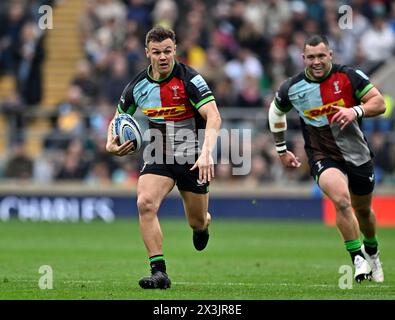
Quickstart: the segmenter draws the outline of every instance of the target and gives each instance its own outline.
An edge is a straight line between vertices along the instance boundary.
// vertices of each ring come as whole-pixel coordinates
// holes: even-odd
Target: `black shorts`
[[[348,178],[348,184],[349,188],[353,194],[363,196],[372,193],[374,188],[375,182],[374,168],[371,160],[362,165],[358,166],[346,163],[340,163],[333,160],[329,158],[324,158],[326,159],[319,160],[314,163],[311,168],[311,174],[317,183],[319,184],[319,177],[326,169],[331,168],[336,168],[343,172]]]
[[[148,174],[152,174],[169,177],[173,179],[177,186],[180,191],[188,191],[199,194],[205,194],[209,192],[209,182],[204,183],[200,183],[199,178],[199,169],[197,168],[191,172],[190,169],[194,164],[154,164],[145,163],[141,171],[140,170],[140,175]]]

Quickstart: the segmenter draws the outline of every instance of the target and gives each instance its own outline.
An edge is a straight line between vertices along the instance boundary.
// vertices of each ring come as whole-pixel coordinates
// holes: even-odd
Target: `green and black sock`
[[[350,253],[353,264],[355,256],[359,255],[362,257],[364,257],[362,252],[361,249],[361,241],[358,239],[354,240],[351,240],[345,241],[346,250]]]
[[[378,243],[377,238],[378,237],[374,236],[370,238],[366,238],[366,236],[363,240],[364,247],[367,254],[372,255],[376,254],[378,250]]]
[[[166,273],[166,266],[165,262],[164,257],[163,255],[154,255],[149,258],[152,273],[154,273],[157,271],[160,271]]]

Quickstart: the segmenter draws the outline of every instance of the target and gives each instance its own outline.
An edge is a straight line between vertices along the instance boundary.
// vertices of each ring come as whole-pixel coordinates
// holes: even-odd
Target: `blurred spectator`
[[[307,7],[308,16],[317,22],[323,22],[324,20],[325,12],[325,8],[321,1],[319,0],[305,0]]]
[[[145,64],[146,66],[146,60],[144,48],[136,35],[130,35],[125,39],[124,49],[123,47],[125,57],[127,61],[128,67],[128,74],[132,77],[137,74],[138,71],[142,69]]]
[[[238,49],[238,45],[237,41],[235,37],[234,30],[231,24],[227,21],[219,21],[216,27],[210,35],[210,47],[214,48],[219,51],[220,51],[223,56],[227,59],[233,58],[233,53]]]
[[[389,147],[389,144],[385,136],[382,132],[377,131],[373,133],[370,137],[370,144],[375,157],[374,156],[375,171],[377,184],[381,182],[385,173],[390,173],[390,171],[387,171],[388,165],[389,159],[390,161],[389,155],[387,151]]]
[[[85,179],[88,171],[88,163],[84,157],[83,151],[83,146],[81,141],[77,139],[70,141],[70,142],[65,153],[63,160],[58,171],[55,175],[55,179],[58,181],[62,181],[81,180]]]
[[[130,80],[128,73],[128,68],[126,59],[120,55],[114,57],[113,63],[111,67],[111,72],[109,77],[104,77],[101,87],[101,91],[104,96],[109,102],[110,104],[114,105],[118,102],[124,88]]]
[[[257,55],[257,58],[261,61],[268,61],[268,56],[267,52],[269,51],[270,45],[270,38],[266,34],[258,32],[250,22],[246,21],[241,27],[237,34],[238,41],[240,46],[246,48]]]
[[[376,1],[358,0],[351,0],[351,2],[350,4],[354,11],[354,8],[360,11],[360,13],[364,16],[370,21],[372,20],[374,12],[372,6],[372,5],[375,1],[379,6],[382,1],[380,0]]]
[[[308,14],[307,7],[305,2],[301,0],[293,0],[288,4],[290,5],[291,17],[292,24],[294,28],[294,31],[304,31],[305,29],[305,23],[308,19]]]
[[[94,112],[89,113],[88,117],[89,127],[93,136],[98,139],[103,138],[107,139],[107,130],[108,126],[114,115],[114,105],[109,103],[106,98],[102,97],[98,100],[98,105],[94,107]]]
[[[39,183],[53,183],[58,164],[63,161],[63,150],[59,151],[53,150],[44,150],[39,156],[35,158],[34,165],[33,176],[34,182]]]
[[[355,41],[352,34],[349,32],[345,32],[338,27],[337,23],[333,24],[329,28],[328,38],[329,44],[333,51],[334,59],[334,63],[341,64],[350,65],[354,65],[355,61],[354,62],[356,51]]]
[[[269,16],[269,8],[275,7],[277,6],[276,2],[278,3],[282,1],[271,1],[267,4],[261,0],[247,0],[243,14],[244,22],[252,27],[252,29],[262,34],[265,33],[269,33],[273,34],[274,32],[269,31],[267,27],[268,23],[267,19]],[[281,19],[277,19],[276,23],[281,23]]]
[[[25,8],[22,2],[14,2],[10,4],[8,11],[0,11],[0,21],[3,21],[0,25],[0,74],[5,73],[11,73],[15,74],[17,69],[17,58],[16,56],[18,52],[20,43],[19,39],[22,28],[27,18]]]
[[[220,159],[220,161],[216,164],[215,169],[215,177],[216,183],[221,184],[227,185],[228,186],[239,185],[240,181],[239,177],[235,176],[232,171],[233,167],[229,160],[224,159]]]
[[[134,21],[139,28],[137,31],[140,36],[140,40],[143,40],[143,37],[152,25],[152,18],[151,13],[153,9],[154,1],[140,0],[129,0],[127,15],[127,21]]]
[[[372,25],[366,32],[361,40],[361,48],[363,52],[364,56],[366,60],[365,70],[367,74],[371,74],[373,72],[387,60],[392,57],[394,53],[395,41],[395,37],[394,33],[389,25],[386,20],[384,15],[378,13],[374,16]]]
[[[290,19],[290,11],[289,4],[284,0],[270,0],[266,1],[258,0],[249,0],[247,3],[244,15],[246,21],[250,21],[258,32],[267,34],[271,36],[275,35],[279,32],[281,24],[286,21]]]
[[[91,185],[96,186],[108,185],[111,184],[111,179],[108,166],[107,166],[106,162],[102,161],[95,161],[92,166],[91,170],[88,173],[87,177],[85,178],[87,183],[87,184]]]
[[[198,47],[200,47],[206,50],[209,46],[210,33],[209,28],[212,28],[213,21],[207,21],[206,16],[206,8],[203,2],[191,1],[191,8],[189,12],[187,12],[186,17],[179,23],[177,27],[178,41],[178,45],[183,45],[183,42],[189,38],[192,38],[194,44]]]
[[[20,142],[22,143],[17,143],[13,145],[10,157],[9,158],[5,165],[4,176],[7,178],[26,180],[33,178],[33,160],[27,156],[25,147],[24,143]]]
[[[206,52],[206,58],[203,65],[196,68],[199,73],[205,78],[210,87],[215,86],[215,84],[223,80],[226,75],[224,71],[224,67],[225,61],[220,51],[214,48],[209,48]]]
[[[173,0],[158,0],[160,1],[156,1],[155,6],[152,13],[153,23],[153,25],[160,25],[166,28],[169,28],[174,29],[178,16],[178,7],[175,1]]]
[[[21,37],[19,40],[17,55],[17,85],[18,91],[24,102],[28,105],[34,105],[40,103],[42,96],[42,65],[44,58],[44,50],[42,42],[42,36],[34,23],[26,23],[22,29]]]
[[[100,19],[96,12],[96,0],[85,0],[84,3],[85,7],[80,16],[78,22],[78,26],[80,37],[80,41],[82,48],[86,42],[90,38],[94,36],[95,30],[99,29],[101,25]]]
[[[84,106],[82,93],[80,88],[76,86],[71,86],[68,91],[66,100],[58,105],[56,113],[53,117],[52,122],[53,127],[51,132],[48,133],[44,140],[44,145],[45,149],[57,149],[64,150],[72,139],[80,136],[84,130],[83,109]]]
[[[351,29],[343,30],[344,32],[351,33],[355,41],[357,41],[363,37],[369,28],[370,27],[370,23],[367,17],[362,14],[360,8],[356,5],[352,5],[353,10],[352,11],[352,27]]]
[[[118,56],[116,53],[123,49],[125,44],[126,34],[125,28],[121,28],[115,17],[109,16],[96,31],[93,36],[88,39],[85,44],[85,50],[87,58],[96,67],[96,71],[100,74],[106,73],[110,70],[112,62]]]
[[[292,61],[288,53],[284,44],[280,41],[276,42],[278,43],[273,43],[270,50],[270,63],[266,66],[265,71],[266,76],[269,80],[272,88],[275,88],[289,77],[296,71],[292,63]]]
[[[127,186],[134,185],[134,187],[137,183],[137,180],[139,175],[139,171],[137,167],[137,162],[133,161],[131,161],[130,157],[128,157],[121,160],[120,167],[113,172],[112,176],[112,180],[115,184],[124,185],[129,185]]]
[[[20,143],[20,141],[24,141],[25,137],[24,138],[25,133],[24,131],[25,119],[24,114],[26,109],[25,105],[17,92],[13,90],[9,96],[5,98],[4,102],[0,103],[1,111],[5,116],[8,124],[8,128],[9,144],[12,145],[16,143]]]
[[[298,31],[293,34],[292,41],[288,47],[288,54],[292,62],[292,64],[295,70],[300,70],[304,69],[304,65],[303,60],[301,54],[306,37],[305,33]]]
[[[86,104],[90,104],[97,100],[98,92],[98,85],[94,79],[94,77],[90,63],[86,60],[82,60],[78,63],[76,71],[75,76],[71,83],[74,86],[79,87],[82,93],[86,99]]]
[[[116,0],[97,0],[95,7],[95,13],[102,23],[104,23],[110,20],[114,21],[114,24],[121,25],[125,24],[126,18],[126,13],[127,11],[125,6],[122,1]]]
[[[114,157],[106,151],[105,147],[106,141],[106,137],[101,137],[95,136],[91,159],[95,162],[103,162],[106,164],[110,177],[119,167],[120,166],[118,162],[122,162],[122,160]],[[127,161],[130,161],[130,157],[128,157]]]
[[[235,90],[240,91],[247,76],[251,76],[259,81],[263,74],[263,68],[260,62],[249,50],[244,48],[240,48],[236,54],[236,58],[226,63],[224,69],[226,74],[229,78],[233,80]]]
[[[188,64],[193,68],[196,69],[203,67],[206,62],[206,53],[204,49],[197,43],[198,38],[198,34],[195,30],[194,32],[190,32],[189,36],[187,38],[183,38],[181,42],[178,46],[178,60]]]
[[[247,186],[247,185],[253,187],[258,187],[264,183],[265,182],[270,181],[271,178],[269,168],[265,158],[261,157],[261,156],[257,154],[252,157],[251,162],[251,170],[249,174],[245,177],[242,183]]]
[[[215,82],[215,83],[213,87],[214,89],[216,102],[219,108],[228,107],[236,107],[237,105],[237,92],[233,89],[232,84],[232,80],[226,76],[221,79]]]
[[[238,97],[237,95],[236,105],[240,107],[261,107],[263,104],[263,100],[260,92],[258,80],[254,77],[250,75],[247,75],[244,80],[244,82],[242,86],[242,88],[239,92]]]

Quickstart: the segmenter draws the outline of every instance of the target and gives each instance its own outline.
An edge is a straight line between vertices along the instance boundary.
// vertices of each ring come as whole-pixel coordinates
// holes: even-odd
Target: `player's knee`
[[[333,202],[337,211],[343,213],[345,213],[349,211],[350,208],[351,210],[351,201],[349,196],[347,195],[342,195],[335,197],[333,200]]]
[[[156,213],[158,209],[158,205],[156,205],[154,200],[152,198],[142,195],[143,196],[139,196],[137,200],[137,204],[138,210],[140,215],[154,214]]]

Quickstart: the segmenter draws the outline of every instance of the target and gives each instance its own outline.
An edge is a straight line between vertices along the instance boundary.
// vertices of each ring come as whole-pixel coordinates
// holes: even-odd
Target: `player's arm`
[[[374,87],[368,91],[361,99],[361,101],[363,104],[359,106],[362,110],[363,113],[363,117],[374,117],[384,113],[386,111],[386,107],[385,103],[384,98],[381,94],[377,88]]]
[[[114,123],[115,118],[121,113],[127,113],[132,114],[135,112],[136,108],[133,98],[131,87],[131,83],[129,83],[124,89],[119,101],[118,105],[113,118],[112,118],[107,129],[107,137],[106,148],[107,152],[111,153],[111,154],[119,156],[123,156],[127,154],[133,150],[134,146],[133,142],[129,140],[119,146],[119,136],[113,136],[113,130],[112,130]]]
[[[272,132],[276,146],[276,150],[279,156],[282,163],[285,167],[299,167],[301,164],[298,159],[291,151],[287,150],[286,141],[286,132],[287,128],[286,113],[279,109],[276,105],[275,100],[273,100],[269,108],[269,113],[268,115],[270,131]]]
[[[351,108],[343,108],[336,106],[332,108],[339,110],[333,117],[331,121],[339,123],[341,129],[343,129],[356,119],[364,117],[375,117],[385,112],[386,108],[384,99],[378,89],[374,87],[365,74],[359,70],[356,71],[348,67],[347,73],[352,84],[355,97],[362,103]]]
[[[106,148],[107,152],[111,153],[111,154],[119,156],[123,156],[127,154],[133,150],[134,146],[133,142],[129,140],[124,143],[125,144],[119,145],[119,135],[113,136],[113,132],[112,127],[113,127],[115,118],[119,115],[119,111],[116,111],[113,118],[110,122],[107,131],[107,139]]]
[[[210,181],[214,176],[214,163],[212,155],[213,150],[216,144],[217,139],[222,120],[218,109],[215,100],[211,100],[199,108],[198,111],[200,114],[206,121],[205,135],[201,153],[199,157],[194,165],[191,169],[192,170],[199,168],[199,179],[205,181]]]
[[[364,95],[361,99],[362,104],[355,106],[351,108],[345,108],[336,106],[332,106],[339,111],[332,117],[332,122],[339,122],[341,129],[343,129],[353,121],[358,118],[367,117],[374,117],[379,115],[385,112],[386,108],[383,96],[381,94],[377,89],[373,87]]]

